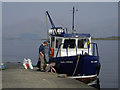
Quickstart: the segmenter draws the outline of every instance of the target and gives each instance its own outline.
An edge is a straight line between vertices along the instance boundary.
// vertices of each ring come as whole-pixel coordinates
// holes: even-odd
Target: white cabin
[[[91,39],[90,34],[64,34],[63,36],[55,35],[51,36],[50,41],[50,45],[53,49],[54,53],[53,57],[56,57],[57,51],[58,53],[57,57],[72,56],[82,54],[87,54],[92,55],[92,50],[91,52],[92,48],[91,50],[91,44],[88,48],[89,43],[91,43]],[[88,49],[89,47],[89,51]]]

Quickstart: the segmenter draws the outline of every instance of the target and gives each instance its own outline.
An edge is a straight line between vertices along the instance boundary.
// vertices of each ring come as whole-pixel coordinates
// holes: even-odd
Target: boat
[[[56,69],[57,73],[62,74],[68,74],[66,75],[70,78],[90,78],[97,77],[99,75],[100,69],[100,65],[98,49],[97,43],[93,43],[91,39],[91,35],[90,34],[82,33],[76,33],[76,30],[74,28],[74,17],[75,9],[73,6],[73,20],[72,29],[72,33],[68,33],[68,32],[67,28],[63,27],[56,27],[53,22],[51,17],[48,11],[46,11],[46,15],[49,20],[52,27],[50,28],[48,32],[49,36],[50,43],[49,44],[49,50],[50,48],[49,55],[49,63],[54,62],[55,62],[56,65],[53,67]]]

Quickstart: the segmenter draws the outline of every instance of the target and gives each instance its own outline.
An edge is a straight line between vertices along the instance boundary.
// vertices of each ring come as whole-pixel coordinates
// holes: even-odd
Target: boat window
[[[71,48],[75,48],[75,39],[65,39],[64,42],[63,48],[67,48],[67,47]]]
[[[57,49],[62,42],[62,39],[56,39],[56,47]]]
[[[87,39],[79,39],[78,42],[78,48],[87,48],[88,46],[88,44],[89,40]]]

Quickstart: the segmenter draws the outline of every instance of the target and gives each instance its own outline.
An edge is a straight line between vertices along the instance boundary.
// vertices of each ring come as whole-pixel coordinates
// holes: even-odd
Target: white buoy
[[[24,58],[23,63],[24,68],[27,69],[28,69],[28,64],[27,59]]]
[[[30,69],[34,69],[33,68],[32,64],[31,59],[26,59],[28,60],[28,64]]]

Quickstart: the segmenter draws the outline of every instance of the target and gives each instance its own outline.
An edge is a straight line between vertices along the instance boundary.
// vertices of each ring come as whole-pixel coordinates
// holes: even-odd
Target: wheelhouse
[[[50,47],[54,48],[53,49],[53,53],[54,51],[53,57],[57,57],[72,56],[82,54],[82,55],[85,54],[92,55],[92,49],[90,44],[91,42],[91,38],[90,34],[64,34],[60,36],[58,35],[52,35],[50,38]]]

